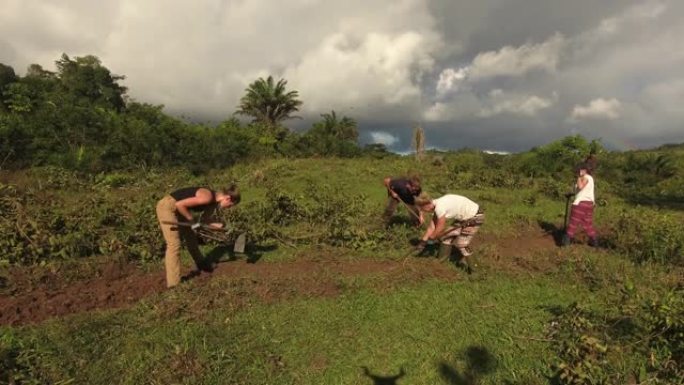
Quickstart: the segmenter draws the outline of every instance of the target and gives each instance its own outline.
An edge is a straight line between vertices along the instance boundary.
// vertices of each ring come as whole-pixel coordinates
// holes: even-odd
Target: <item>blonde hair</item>
[[[422,193],[417,197],[416,197],[414,201],[415,205],[421,207],[426,205],[432,203],[432,200],[427,193]]]

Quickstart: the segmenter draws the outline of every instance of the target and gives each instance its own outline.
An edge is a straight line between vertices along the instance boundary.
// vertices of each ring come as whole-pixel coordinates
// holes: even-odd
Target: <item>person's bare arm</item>
[[[399,199],[399,197],[397,193],[392,190],[390,183],[391,185],[391,179],[390,177],[386,177],[383,182],[389,193],[394,199]]]
[[[179,213],[185,218],[189,221],[193,221],[193,217],[188,208],[204,205],[210,203],[212,199],[212,195],[210,191],[206,189],[202,188],[199,189],[194,197],[184,199],[176,202],[176,208]]]
[[[431,239],[437,239],[441,237],[444,230],[446,226],[446,216],[437,219],[435,224],[435,228],[430,238]]]
[[[583,189],[587,184],[588,183],[585,177],[584,176],[580,176],[579,178],[578,176],[577,183],[576,181],[578,191]]]
[[[430,239],[432,239],[432,235],[433,235],[436,229],[438,223],[438,219],[436,215],[433,214],[432,220],[430,222],[422,238],[420,239],[424,242],[426,242]]]

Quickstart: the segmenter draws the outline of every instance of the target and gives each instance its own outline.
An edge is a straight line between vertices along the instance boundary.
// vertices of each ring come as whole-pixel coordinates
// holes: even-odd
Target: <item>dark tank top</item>
[[[188,188],[183,188],[170,193],[171,196],[177,201],[179,201],[196,196],[197,191],[201,187],[186,187]],[[215,203],[215,193],[213,190],[209,189],[212,195],[212,200],[210,203],[203,205],[191,207],[188,207],[189,210],[195,212],[201,212],[207,209],[212,207]]]

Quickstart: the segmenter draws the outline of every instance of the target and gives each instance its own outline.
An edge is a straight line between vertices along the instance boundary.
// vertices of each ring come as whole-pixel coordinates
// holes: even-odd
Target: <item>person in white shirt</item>
[[[571,209],[570,219],[566,229],[562,241],[562,246],[567,246],[571,244],[576,234],[577,226],[582,226],[589,237],[589,245],[594,247],[598,245],[596,231],[593,226],[593,215],[595,199],[594,192],[594,180],[591,174],[591,167],[586,163],[578,166],[578,176],[575,187],[576,193]]]
[[[416,199],[415,203],[422,211],[434,213],[427,229],[421,239],[420,247],[425,247],[430,240],[440,240],[442,247],[441,254],[447,258],[450,254],[453,245],[461,252],[467,272],[471,272],[471,267],[467,259],[472,253],[468,247],[476,233],[484,222],[484,213],[478,204],[463,196],[452,194],[448,194],[433,200],[423,194]],[[448,220],[452,222],[447,224]]]

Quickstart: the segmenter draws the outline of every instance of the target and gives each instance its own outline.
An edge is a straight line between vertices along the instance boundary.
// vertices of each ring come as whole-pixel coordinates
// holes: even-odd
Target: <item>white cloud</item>
[[[506,46],[496,51],[488,51],[477,54],[471,63],[458,69],[446,68],[440,73],[436,88],[437,97],[444,97],[496,76],[518,77],[534,70],[540,70],[548,72],[555,72],[563,49],[568,41],[560,34],[556,33],[540,44],[525,44],[517,47]]]
[[[468,74],[468,67],[464,67],[457,70],[450,68],[445,69],[440,73],[436,88],[437,94],[442,96],[450,92],[458,91],[460,84],[467,78]]]
[[[489,93],[489,100],[485,101],[491,105],[481,109],[478,115],[482,117],[489,117],[504,113],[510,113],[515,115],[528,116],[534,116],[541,110],[551,107],[557,98],[556,94],[551,98],[544,98],[534,95],[516,95],[518,94],[508,95],[498,88]]]
[[[622,105],[620,101],[614,98],[609,99],[599,98],[593,100],[586,106],[576,105],[573,109],[570,119],[573,121],[577,121],[585,119],[604,119],[613,120],[619,118]]]
[[[618,15],[608,17],[602,20],[596,30],[597,34],[611,35],[616,34],[629,27],[629,24],[648,22],[661,16],[666,11],[667,6],[663,1],[657,0],[652,0],[631,6]]]
[[[463,92],[456,94],[447,101],[437,101],[425,109],[423,117],[426,121],[433,122],[459,121],[477,118],[487,118],[506,113],[519,116],[530,117],[537,115],[540,111],[552,107],[557,101],[559,96],[555,92],[548,98],[535,95],[505,92],[501,89],[495,89],[480,97],[472,92]]]
[[[373,143],[383,144],[388,147],[392,146],[399,141],[399,138],[395,136],[390,133],[382,131],[376,131],[370,133],[371,138]]]
[[[304,103],[300,120],[285,123],[303,130],[322,113],[334,110],[358,120],[364,138],[371,138],[370,132],[386,132],[399,140],[393,146],[408,145],[411,123],[422,119],[431,133],[430,140],[443,148],[467,146],[515,150],[566,135],[570,119],[579,132],[589,131],[593,119],[602,119],[602,135],[612,126],[618,138],[682,141],[684,54],[682,47],[684,4],[681,0],[656,0],[548,2],[533,0],[468,2],[464,0],[348,0],[342,3],[320,0],[293,0],[286,3],[267,0],[124,0],[97,2],[86,0],[3,0],[0,15],[0,60],[20,73],[32,62],[51,69],[63,51],[72,56],[96,54],[113,73],[125,75],[130,97],[146,102],[166,105],[166,111],[204,121],[224,119],[232,114],[247,85],[258,77],[270,75],[288,80],[288,89],[298,90]],[[597,95],[611,95],[594,101]]]
[[[471,75],[475,78],[482,78],[498,76],[519,76],[533,70],[541,70],[549,72],[554,72],[558,64],[560,54],[565,44],[566,40],[561,34],[557,33],[542,43],[538,44],[526,44],[516,47],[510,46],[506,46],[496,51],[489,51],[478,54],[473,61],[470,70]]]
[[[405,105],[412,102],[416,105],[422,91],[413,80],[414,72],[422,73],[430,70],[433,64],[432,56],[439,43],[434,37],[411,31],[395,34],[371,33],[356,39],[340,33],[326,37],[318,47],[308,52],[297,64],[286,69],[284,75],[300,92],[309,102],[305,108],[315,111],[325,110],[336,104],[362,106],[368,103],[376,105]]]

